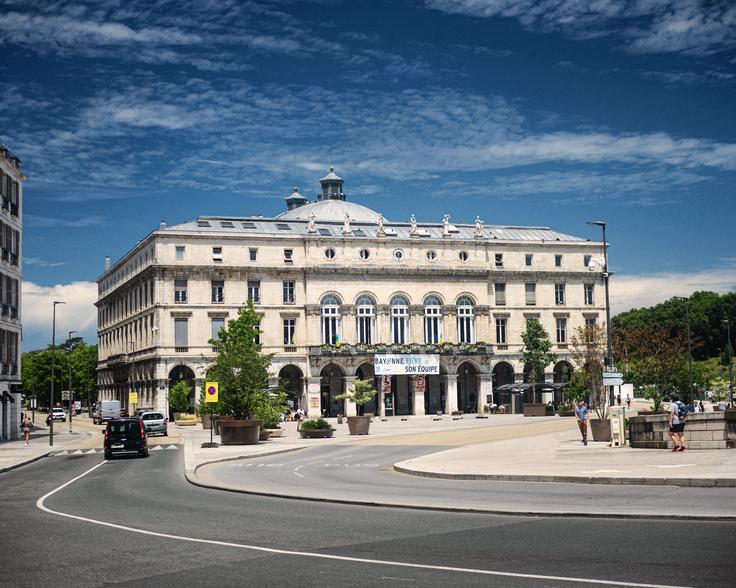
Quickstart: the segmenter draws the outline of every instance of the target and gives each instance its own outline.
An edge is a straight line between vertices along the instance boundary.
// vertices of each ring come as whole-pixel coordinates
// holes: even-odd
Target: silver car
[[[143,422],[147,435],[156,434],[161,434],[167,437],[168,433],[167,430],[168,420],[162,412],[158,411],[150,411],[146,412],[143,412],[139,417]]]

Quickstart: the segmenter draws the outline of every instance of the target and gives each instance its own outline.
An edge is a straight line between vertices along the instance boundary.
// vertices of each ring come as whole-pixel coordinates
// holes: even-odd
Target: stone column
[[[310,418],[317,418],[322,415],[321,398],[320,392],[321,390],[321,377],[309,377],[307,380],[307,405],[299,408],[307,409],[307,413]]]
[[[348,400],[344,400],[344,412],[345,416],[357,416],[357,408],[354,402]],[[357,376],[346,376],[343,378],[344,382],[344,391],[347,392],[351,391],[353,383]]]
[[[425,392],[419,392],[416,389],[417,380],[417,376],[410,376],[410,389],[413,394],[413,415],[426,415],[425,406]],[[425,381],[425,390],[426,392],[426,379]]]
[[[483,405],[492,403],[493,399],[491,397],[491,402],[487,402],[486,398],[488,394],[492,396],[492,375],[489,373],[482,373],[478,375],[479,381],[479,394],[478,413],[483,415]]]
[[[449,374],[445,376],[446,380],[446,389],[445,412],[446,414],[450,414],[453,412],[458,410],[457,403],[457,374]]]

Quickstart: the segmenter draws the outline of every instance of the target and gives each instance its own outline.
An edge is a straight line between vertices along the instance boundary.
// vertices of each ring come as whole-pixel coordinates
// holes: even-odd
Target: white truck
[[[121,414],[121,404],[119,400],[103,400],[97,402],[93,413],[93,424],[101,424],[113,419],[119,419]]]

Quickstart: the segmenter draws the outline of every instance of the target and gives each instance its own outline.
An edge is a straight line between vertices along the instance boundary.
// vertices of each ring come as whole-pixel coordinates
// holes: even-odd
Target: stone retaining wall
[[[736,447],[736,411],[720,412],[690,413],[686,421],[685,432],[685,442],[688,449],[725,449],[729,447]],[[668,420],[670,415],[664,414],[632,417],[629,419],[630,437],[630,446],[636,448],[669,449],[673,447],[669,433]]]

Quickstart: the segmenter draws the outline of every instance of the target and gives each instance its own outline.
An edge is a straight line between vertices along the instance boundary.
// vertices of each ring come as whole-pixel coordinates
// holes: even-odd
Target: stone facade
[[[0,247],[2,254],[0,265],[0,441],[20,438],[19,429],[22,397],[20,389],[21,359],[21,287],[22,197],[24,176],[20,168],[20,161],[6,146],[0,145],[0,196],[2,200],[0,215]]]
[[[138,391],[140,405],[166,409],[166,392],[175,379],[189,379],[196,388],[192,398],[195,403],[215,352],[208,340],[250,298],[261,318],[263,352],[274,353],[271,384],[285,383],[293,403],[313,413],[349,413],[355,408],[333,400],[356,376],[372,377],[374,353],[437,353],[440,357],[440,374],[417,386],[415,379],[401,376],[393,379],[389,414],[420,414],[454,410],[479,411],[491,401],[511,403],[511,398],[494,398],[494,384],[524,382],[521,334],[529,317],[539,318],[549,333],[560,362],[548,368],[545,381],[559,380],[563,371],[572,370],[567,344],[574,330],[590,321],[605,322],[603,279],[600,266],[591,265],[602,253],[602,244],[540,227],[489,226],[478,219],[472,224],[451,224],[448,216],[436,223],[392,222],[366,207],[346,201],[341,180],[333,171],[321,180],[322,194],[311,204],[296,191],[287,199],[288,211],[276,217],[203,217],[175,226],[161,225],[98,278],[99,365],[98,381],[101,398],[119,398],[126,404],[128,391]],[[382,393],[368,411],[385,414],[387,407]]]

